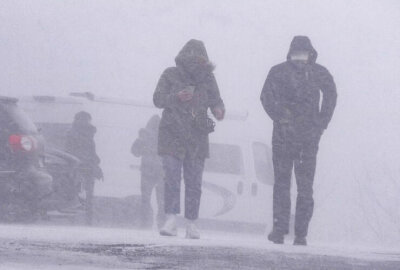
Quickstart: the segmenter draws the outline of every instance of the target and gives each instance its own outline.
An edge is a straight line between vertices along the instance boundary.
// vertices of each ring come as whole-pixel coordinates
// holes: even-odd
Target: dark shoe
[[[268,236],[268,240],[274,243],[275,244],[283,244],[284,242],[284,234],[277,232],[273,230]]]
[[[293,244],[294,245],[303,246],[307,246],[307,242],[306,237],[295,237]]]

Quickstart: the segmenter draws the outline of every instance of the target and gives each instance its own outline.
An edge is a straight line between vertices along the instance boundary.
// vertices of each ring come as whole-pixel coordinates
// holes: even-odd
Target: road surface
[[[155,232],[137,231],[126,229],[65,227],[5,226],[0,226],[0,269],[21,270],[46,269],[284,269],[305,269],[309,270],[318,269],[346,269],[357,270],[361,269],[396,270],[400,269],[400,251],[338,247],[311,246],[307,247],[295,247],[289,244],[278,246],[270,244],[266,241],[264,236],[247,236],[228,234],[223,235],[205,232],[202,240],[188,240],[183,238],[183,230],[177,238],[160,237]]]

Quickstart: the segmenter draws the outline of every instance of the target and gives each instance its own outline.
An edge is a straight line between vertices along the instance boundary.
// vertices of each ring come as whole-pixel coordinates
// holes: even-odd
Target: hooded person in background
[[[158,152],[162,157],[165,176],[165,212],[168,218],[160,231],[160,235],[177,236],[176,215],[180,213],[180,186],[182,167],[185,186],[185,217],[187,221],[186,238],[196,239],[200,238],[200,234],[195,224],[199,214],[202,180],[205,159],[209,156],[209,143],[208,134],[214,130],[214,122],[208,116],[208,108],[218,121],[224,118],[225,110],[213,72],[214,67],[209,61],[205,46],[201,40],[190,40],[182,49],[175,59],[176,67],[167,68],[161,76],[153,96],[153,100],[156,107],[164,109],[162,115],[159,131],[158,146]]]
[[[308,232],[308,228],[313,212],[314,203],[313,198],[313,185],[319,141],[323,132],[327,127],[332,117],[336,104],[337,95],[335,84],[332,77],[326,68],[316,63],[317,53],[307,36],[296,36],[292,41],[286,62],[282,63],[271,68],[261,93],[261,102],[266,112],[273,121],[273,134],[272,138],[273,154],[273,161],[275,180],[273,194],[273,230],[268,236],[268,240],[281,245],[284,241],[284,235],[289,233],[289,221],[291,205],[290,196],[291,175],[294,166],[297,188],[297,197],[295,219],[295,236],[294,245],[307,245],[306,237]],[[322,91],[322,101],[320,109],[320,95]]]
[[[158,207],[157,212],[157,225],[159,230],[165,221],[164,206],[164,183],[163,178],[164,176],[161,159],[158,155],[157,151],[158,129],[159,131],[160,118],[157,114],[151,117],[144,129],[140,129],[138,138],[134,142],[131,148],[131,153],[137,157],[141,157],[141,168],[140,166],[141,174],[141,226],[144,228],[151,228],[153,224],[153,212],[151,204],[151,197],[153,189],[156,188],[156,198]]]
[[[103,180],[103,172],[99,166],[100,160],[96,152],[96,148],[94,138],[97,129],[91,123],[91,115],[85,111],[81,111],[76,114],[71,128],[67,134],[65,150],[76,157],[80,160],[79,172],[83,179],[83,183],[86,195],[86,200],[85,204],[86,212],[86,223],[91,226],[93,217],[93,200],[95,179]]]

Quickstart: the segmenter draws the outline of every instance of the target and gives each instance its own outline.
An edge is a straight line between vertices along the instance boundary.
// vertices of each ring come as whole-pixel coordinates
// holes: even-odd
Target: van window
[[[258,142],[254,142],[253,145],[254,164],[257,180],[265,184],[273,185],[274,181],[274,178],[272,162],[272,150],[266,144]]]
[[[243,156],[241,148],[237,145],[223,144],[210,143],[210,158],[206,160],[205,167],[205,171],[210,172],[216,173],[227,174],[242,175],[244,166],[243,160]]]
[[[72,125],[73,124],[57,123],[36,123],[36,124],[41,131],[41,133],[45,139],[48,146],[60,149],[64,149],[65,148],[66,138],[67,132],[71,129]]]

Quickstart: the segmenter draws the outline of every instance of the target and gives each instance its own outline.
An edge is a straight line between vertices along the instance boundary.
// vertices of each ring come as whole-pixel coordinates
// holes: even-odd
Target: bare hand
[[[213,113],[216,119],[220,121],[223,120],[225,114],[225,110],[222,108],[216,107],[218,108],[214,108],[213,111]]]
[[[178,97],[181,102],[185,102],[190,101],[193,97],[193,92],[191,92],[193,91],[183,90],[179,92],[178,93],[177,95]]]

